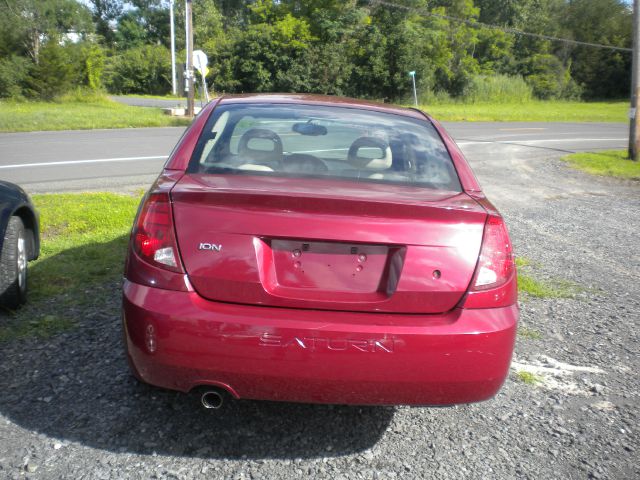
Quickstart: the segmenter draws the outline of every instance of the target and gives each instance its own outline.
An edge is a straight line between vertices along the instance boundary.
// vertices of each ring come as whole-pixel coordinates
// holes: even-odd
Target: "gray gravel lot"
[[[518,255],[531,259],[537,277],[574,282],[581,288],[573,299],[525,299],[521,305],[521,331],[540,335],[519,335],[512,374],[496,398],[485,403],[447,408],[368,408],[248,402],[229,403],[219,412],[200,409],[195,398],[138,384],[128,374],[121,344],[118,282],[88,293],[86,305],[69,307],[65,313],[77,321],[78,327],[44,341],[29,339],[0,344],[0,478],[82,478],[93,479],[140,478],[350,478],[434,478],[621,479],[640,478],[638,429],[640,406],[638,336],[640,315],[639,184],[589,176],[566,168],[555,151],[515,145],[473,145],[465,150],[483,186],[507,219]],[[516,371],[532,372],[542,380],[533,386],[520,380]]]

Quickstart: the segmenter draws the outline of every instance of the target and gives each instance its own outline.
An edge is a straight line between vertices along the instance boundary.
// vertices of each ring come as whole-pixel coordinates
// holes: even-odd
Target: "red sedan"
[[[458,147],[437,122],[418,110],[332,97],[297,95],[226,96],[209,103],[182,137],[161,174],[143,200],[133,228],[125,271],[123,317],[128,357],[135,377],[153,385],[185,392],[204,386],[203,405],[218,408],[223,391],[236,398],[322,403],[440,405],[482,401],[495,395],[506,378],[514,345],[518,315],[516,275],[511,243],[503,219],[484,194]]]

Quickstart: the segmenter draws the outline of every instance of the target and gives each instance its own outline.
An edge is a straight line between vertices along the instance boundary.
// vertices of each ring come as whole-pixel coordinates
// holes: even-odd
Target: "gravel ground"
[[[89,479],[152,478],[227,478],[240,479],[312,477],[317,478],[524,478],[529,479],[640,478],[638,429],[639,399],[638,354],[640,257],[637,252],[640,202],[640,185],[590,176],[570,170],[557,160],[557,152],[513,146],[484,145],[466,152],[487,192],[506,216],[518,255],[531,259],[538,277],[573,281],[581,290],[572,299],[525,299],[521,305],[521,332],[538,331],[539,335],[519,334],[512,373],[497,398],[480,404],[443,408],[365,408],[233,401],[214,413],[198,407],[196,398],[138,384],[128,374],[121,344],[118,282],[86,295],[93,301],[66,308],[58,303],[43,307],[71,317],[79,323],[74,329],[45,340],[30,339],[0,343],[0,478],[85,478]],[[517,371],[533,372],[541,381],[533,385],[519,380]]]

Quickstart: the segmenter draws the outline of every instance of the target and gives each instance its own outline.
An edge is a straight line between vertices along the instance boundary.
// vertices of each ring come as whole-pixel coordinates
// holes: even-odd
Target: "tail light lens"
[[[515,268],[514,257],[511,242],[505,225],[502,219],[494,216],[490,216],[487,221],[485,227],[481,251],[471,290],[476,291],[486,290],[498,287],[510,280]]]
[[[462,302],[462,307],[475,309],[505,307],[513,305],[517,302],[517,282],[515,272],[515,264],[512,246],[506,227],[502,219],[496,216],[490,216],[486,221],[482,245],[477,266],[470,288]]]
[[[179,257],[177,245],[175,238],[171,205],[168,193],[149,193],[142,207],[133,232],[133,247],[138,256],[154,266],[177,273],[184,273]]]

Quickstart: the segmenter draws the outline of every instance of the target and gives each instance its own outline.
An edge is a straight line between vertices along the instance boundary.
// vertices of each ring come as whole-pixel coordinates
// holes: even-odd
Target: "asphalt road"
[[[183,131],[180,127],[163,128],[49,132],[0,134],[0,178],[20,184],[30,193],[94,190],[134,190],[148,186],[158,174],[167,157]],[[464,151],[474,168],[489,156],[517,162],[558,156],[577,151],[622,148],[626,146],[627,126],[623,124],[603,123],[446,123],[445,125]]]

